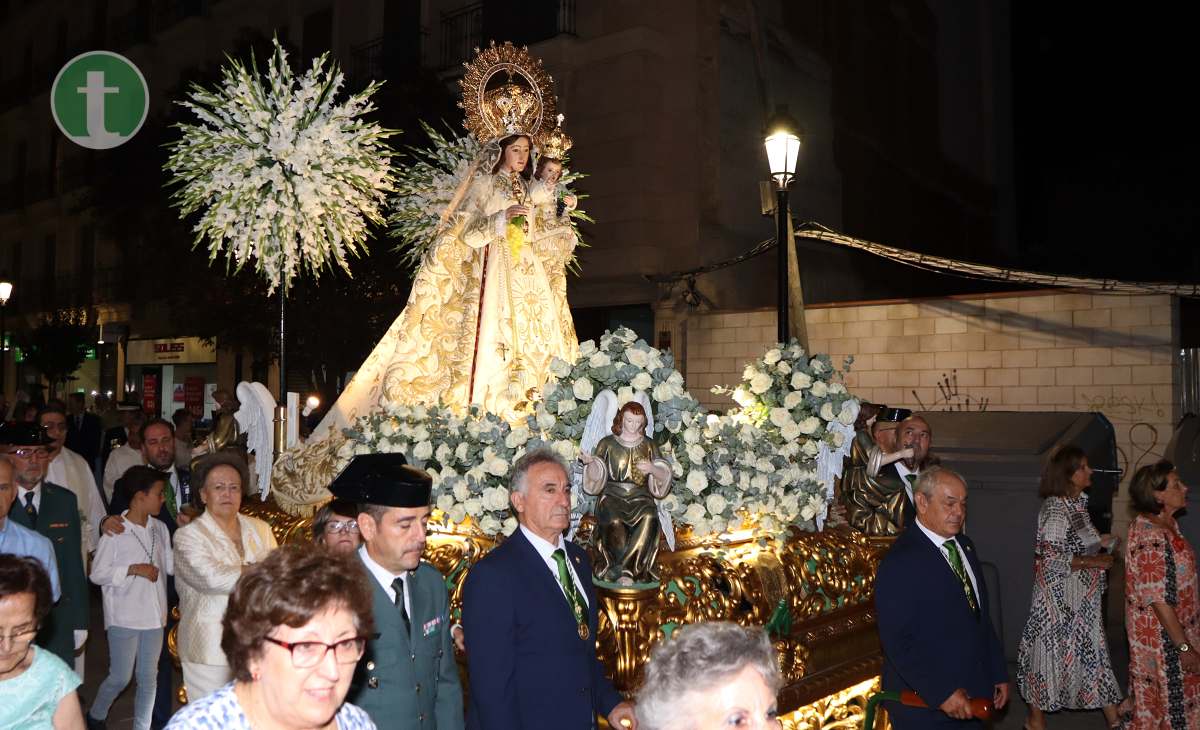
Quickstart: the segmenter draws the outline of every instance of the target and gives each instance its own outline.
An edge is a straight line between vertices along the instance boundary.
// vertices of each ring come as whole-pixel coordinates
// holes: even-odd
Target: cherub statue
[[[610,420],[604,417],[616,406],[616,397],[607,389],[598,395],[588,422],[580,458],[583,464],[582,487],[588,495],[600,495],[595,510],[596,525],[594,533],[601,558],[594,567],[599,580],[624,586],[658,581],[654,564],[658,549],[660,529],[668,534],[669,542],[673,543],[673,528],[658,502],[670,493],[673,469],[650,436],[654,432],[647,405],[634,399],[615,409],[615,414]],[[593,448],[588,448],[588,435],[595,439],[596,423],[609,423],[609,433],[596,441]]]

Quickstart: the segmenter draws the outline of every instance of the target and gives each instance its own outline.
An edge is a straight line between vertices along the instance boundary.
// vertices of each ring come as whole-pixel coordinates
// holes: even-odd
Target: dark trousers
[[[151,730],[162,730],[170,720],[174,710],[174,703],[173,666],[168,645],[167,637],[170,631],[177,623],[171,616],[171,612],[178,604],[178,596],[176,592],[173,577],[168,576],[167,580],[168,596],[168,612],[167,625],[163,628],[164,634],[158,665],[156,696],[151,719]]]

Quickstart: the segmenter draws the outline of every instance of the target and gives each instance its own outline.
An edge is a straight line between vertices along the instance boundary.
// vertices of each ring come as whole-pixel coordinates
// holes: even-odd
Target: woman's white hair
[[[765,631],[758,628],[746,628],[730,622],[710,622],[688,625],[678,630],[673,638],[659,643],[654,649],[646,667],[644,683],[638,693],[635,707],[639,730],[693,730],[698,726],[694,711],[694,701],[730,680],[748,666],[757,671],[773,693],[777,694],[782,683],[776,653]]]

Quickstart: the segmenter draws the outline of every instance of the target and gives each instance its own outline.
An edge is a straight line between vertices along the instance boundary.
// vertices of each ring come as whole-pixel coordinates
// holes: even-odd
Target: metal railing
[[[364,88],[370,81],[380,81],[384,79],[384,59],[385,39],[382,36],[352,48],[346,74],[347,88],[356,92]]]
[[[440,44],[442,68],[449,68],[460,64],[473,55],[474,49],[482,44],[483,20],[483,2],[476,2],[454,11],[444,13],[442,18]]]

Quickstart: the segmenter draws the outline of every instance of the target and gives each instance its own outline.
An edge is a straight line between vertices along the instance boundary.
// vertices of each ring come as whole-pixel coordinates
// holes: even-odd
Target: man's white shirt
[[[902,461],[897,461],[893,463],[900,478],[909,499],[911,503],[915,506],[915,499],[912,480],[908,479],[910,475],[915,477],[918,473],[910,470],[904,465]]]
[[[565,539],[560,535],[558,545],[551,544],[522,525],[519,528],[535,549],[543,560],[553,576],[555,582],[566,596],[565,590],[559,580],[558,562],[553,559],[553,554],[556,550],[561,548],[566,556],[566,564],[574,582],[578,593],[586,604],[590,605],[587,594],[579,577],[575,570],[570,556],[565,547]]]
[[[404,582],[405,588],[404,594],[405,604],[405,610],[411,621],[412,616],[411,601],[411,590],[407,585],[408,571],[398,575],[390,572],[371,558],[365,543],[358,548],[358,555],[370,573],[383,589],[394,605],[396,597],[392,583],[398,577]]]
[[[953,539],[958,549],[965,570],[971,581],[976,597],[980,596],[978,583],[970,564],[965,547],[962,543],[953,538],[944,538],[925,527],[918,516],[914,522],[935,546],[953,570],[947,550],[943,548],[944,543]]]

